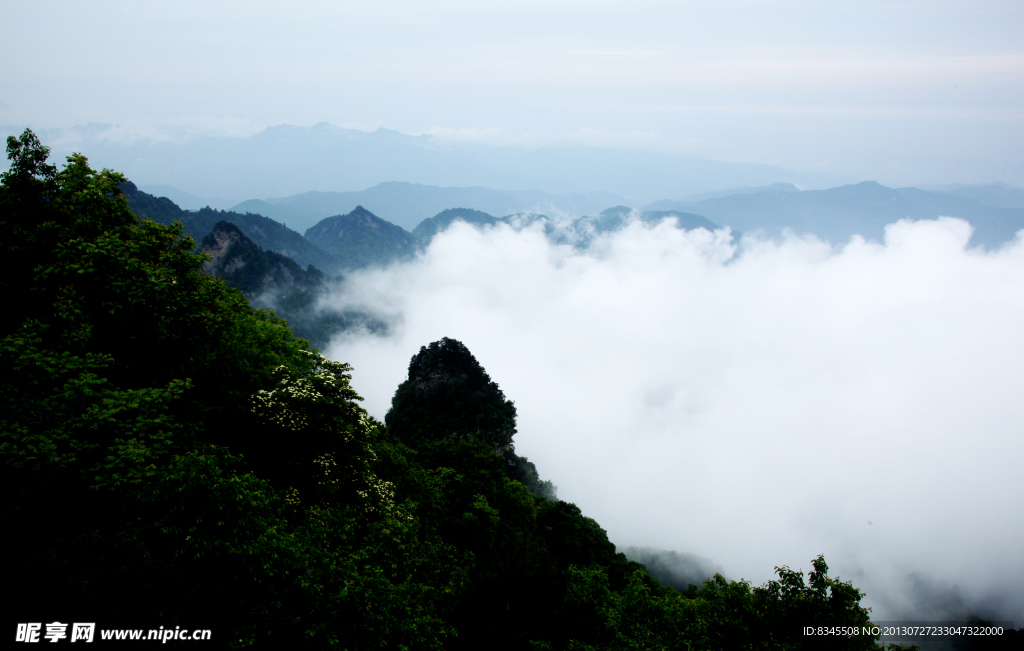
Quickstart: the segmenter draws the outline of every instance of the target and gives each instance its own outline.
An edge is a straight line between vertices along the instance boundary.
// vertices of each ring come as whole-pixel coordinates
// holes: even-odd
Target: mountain
[[[513,439],[516,432],[516,409],[463,343],[449,338],[444,338],[420,349],[410,362],[408,379],[398,386],[385,420],[393,435],[412,447],[423,443],[457,440],[481,442],[490,452],[503,458],[506,472],[540,498],[555,500],[557,490],[550,480],[540,480],[535,464],[516,454]]]
[[[266,215],[284,223],[291,223],[298,231],[311,226],[324,217],[350,212],[358,204],[384,219],[411,231],[422,220],[442,211],[457,206],[502,215],[525,211],[563,213],[571,215],[582,215],[625,200],[614,193],[596,192],[556,195],[540,191],[508,191],[482,187],[443,187],[401,182],[385,182],[362,191],[346,192],[308,192],[283,198],[251,199],[235,205],[232,210]]]
[[[797,192],[768,190],[747,194],[737,194],[694,202],[657,202],[648,206],[671,207],[696,212],[715,222],[743,232],[760,230],[776,234],[787,228],[798,233],[811,233],[836,243],[846,242],[855,233],[880,242],[884,235],[884,226],[902,219],[933,219],[943,216],[959,217],[970,222],[975,228],[971,243],[995,246],[1013,238],[1017,230],[1024,228],[1024,209],[996,207],[983,204],[973,199],[913,188],[890,189],[875,182],[867,182],[828,189]]]
[[[306,295],[314,293],[330,278],[311,264],[305,271],[291,258],[269,250],[265,251],[243,234],[235,224],[222,220],[201,240],[200,247],[212,258],[204,264],[204,271],[220,276],[247,295],[258,295],[264,292],[286,287]]]
[[[793,171],[766,164],[724,162],[660,152],[580,146],[544,147],[498,147],[474,143],[464,143],[450,148],[472,158],[491,170],[517,175],[532,180],[531,187],[557,193],[602,190],[613,192],[638,203],[666,196],[683,196],[741,186],[764,186],[778,182],[793,183],[805,187],[829,187],[851,180],[833,175]]]
[[[495,225],[498,220],[490,214],[477,210],[465,208],[449,208],[430,218],[424,220],[417,225],[411,234],[422,244],[428,244],[436,234],[444,231],[455,221],[463,221],[470,224],[479,225]]]
[[[436,235],[444,231],[454,222],[461,221],[477,227],[492,226],[499,224],[505,224],[518,231],[529,227],[538,222],[543,223],[543,229],[548,238],[557,243],[566,243],[571,240],[575,242],[576,238],[567,236],[566,229],[571,229],[573,222],[559,224],[545,215],[532,212],[524,212],[498,217],[476,210],[465,208],[452,208],[443,211],[432,217],[424,220],[412,231],[420,248],[425,248]]]
[[[712,161],[665,153],[582,146],[537,147],[488,145],[447,141],[427,135],[410,135],[387,129],[365,132],[322,123],[311,126],[277,125],[247,137],[217,137],[152,139],[146,136],[134,139],[112,125],[94,124],[38,131],[40,136],[52,147],[55,159],[76,151],[88,151],[93,165],[118,169],[141,185],[156,184],[173,186],[197,197],[221,197],[236,202],[256,197],[285,197],[314,190],[339,192],[360,191],[384,182],[397,181],[444,187],[485,187],[506,190],[537,190],[558,195],[598,191],[615,193],[636,204],[662,197],[681,197],[738,186],[761,186],[777,182],[797,183],[805,187],[829,187],[849,180],[821,174],[796,172],[769,165]],[[411,229],[415,222],[440,210],[458,205],[502,214],[522,210],[550,210],[545,207],[482,206],[460,201],[437,206],[401,225]],[[346,212],[359,204],[394,222],[385,208],[361,198],[318,217]],[[584,215],[601,207],[593,206],[571,215]],[[624,201],[606,201],[603,207]]]
[[[701,215],[675,210],[647,210],[640,212],[639,216],[641,221],[649,225],[655,225],[666,219],[672,218],[676,219],[679,228],[686,230],[691,230],[699,228],[704,228],[712,232],[722,227]]]
[[[157,196],[141,191],[132,181],[126,181],[119,186],[128,200],[131,211],[142,217],[148,218],[163,224],[169,224],[175,221],[182,221],[187,233],[199,240],[209,229],[205,230],[197,236],[189,226],[193,223],[194,215],[181,209],[174,201],[164,196]]]
[[[800,190],[797,186],[791,183],[774,183],[766,186],[751,187],[747,186],[697,194],[688,196],[679,201],[665,200],[656,201],[643,206],[648,210],[670,210],[679,205],[688,205],[702,200],[739,194],[753,194],[761,192],[799,192]]]
[[[533,213],[519,213],[498,218],[480,211],[463,208],[449,209],[423,221],[414,229],[413,234],[421,247],[428,245],[435,235],[446,230],[454,221],[461,221],[479,227],[505,223],[517,230],[528,227],[537,222],[543,222],[544,232],[551,241],[561,244],[572,244],[578,247],[585,248],[590,245],[594,234],[611,232],[621,229],[633,218],[651,227],[668,218],[676,218],[678,227],[684,229],[705,228],[712,231],[721,227],[702,216],[675,210],[638,212],[627,206],[619,205],[608,208],[596,215],[583,217],[567,222],[556,222],[545,215]]]
[[[597,215],[583,217],[575,222],[574,227],[578,230],[582,227],[589,227],[598,233],[611,232],[619,229],[625,225],[631,216],[635,215],[645,224],[654,225],[668,218],[675,218],[680,228],[687,230],[698,228],[705,228],[712,231],[721,227],[702,216],[677,210],[647,210],[640,212],[626,206],[619,205],[606,209]]]
[[[212,258],[203,265],[206,272],[220,277],[244,294],[253,307],[270,310],[287,321],[289,327],[296,336],[306,339],[315,347],[324,348],[332,335],[357,326],[374,331],[383,331],[387,326],[361,312],[337,312],[318,304],[320,298],[329,291],[336,281],[311,265],[304,270],[291,258],[273,251],[262,249],[235,225],[226,221],[219,221],[201,241],[200,247]]]
[[[705,228],[711,232],[721,227],[700,215],[674,210],[657,210],[637,211],[627,206],[619,205],[608,208],[596,215],[586,216],[573,221],[565,230],[549,230],[548,235],[555,242],[574,245],[583,248],[589,247],[595,235],[613,232],[625,227],[631,220],[638,220],[648,226],[654,226],[669,218],[676,219],[678,228],[689,230],[697,228]]]
[[[588,226],[598,233],[611,232],[617,230],[623,226],[628,218],[632,214],[633,209],[627,206],[619,205],[601,211],[598,215],[586,216],[576,221],[574,226],[581,227],[586,227]]]
[[[173,186],[169,185],[146,185],[138,188],[140,190],[158,197],[167,197],[180,207],[186,210],[198,210],[204,207],[210,207],[220,209],[228,209],[236,202],[231,202],[219,197],[198,197]]]
[[[939,191],[949,195],[974,200],[982,204],[995,207],[1016,208],[1024,209],[1024,188],[1002,183],[993,183],[991,184],[960,185],[944,188],[934,188]]]
[[[305,236],[311,242],[335,257],[344,269],[356,269],[374,265],[383,265],[396,261],[411,258],[415,252],[415,239],[412,234],[398,226],[378,217],[360,205],[347,214],[333,216],[322,220],[306,231]]]
[[[130,180],[121,186],[128,199],[132,211],[139,215],[164,224],[181,221],[187,233],[199,242],[221,221],[229,221],[239,228],[245,235],[263,249],[270,250],[293,259],[301,266],[313,265],[329,274],[337,274],[342,266],[338,260],[299,234],[274,220],[259,214],[222,211],[205,208],[195,211],[185,211],[167,197],[157,197],[138,189]]]

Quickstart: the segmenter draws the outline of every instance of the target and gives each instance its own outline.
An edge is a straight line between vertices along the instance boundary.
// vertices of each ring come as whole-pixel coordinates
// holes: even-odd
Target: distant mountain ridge
[[[499,221],[495,217],[482,211],[465,208],[449,208],[430,218],[425,219],[417,225],[412,233],[422,245],[428,244],[433,237],[447,229],[454,221],[462,221],[470,224],[482,226],[487,225],[494,225]]]
[[[845,242],[855,234],[878,241],[884,239],[884,226],[902,219],[935,219],[942,216],[957,217],[969,221],[975,229],[970,243],[997,246],[1013,238],[1018,230],[1024,228],[1024,209],[997,207],[983,204],[974,199],[915,188],[888,188],[872,181],[822,190],[794,191],[775,191],[767,190],[746,194],[736,194],[694,202],[682,201],[658,201],[644,207],[672,208],[694,212],[718,223],[743,232],[761,231],[778,233],[786,229],[799,233],[810,233],[837,244]]]
[[[457,219],[480,227],[504,222],[521,227],[527,213],[530,221],[544,220],[546,233],[560,242],[573,241],[576,246],[587,246],[592,234],[617,230],[634,211],[642,223],[653,224],[673,216],[683,229],[730,227],[736,234],[761,231],[771,234],[789,230],[799,234],[809,233],[841,245],[855,234],[881,241],[886,225],[902,219],[934,219],[943,215],[967,219],[974,227],[973,244],[996,246],[1011,239],[1024,225],[1024,209],[997,207],[956,193],[980,194],[990,202],[1013,200],[1015,188],[1004,186],[967,186],[944,191],[928,191],[915,188],[888,188],[873,181],[822,190],[801,191],[793,185],[778,183],[758,188],[741,188],[734,194],[693,201],[656,201],[635,210],[622,204],[567,222],[531,212],[501,217],[471,207],[446,208],[420,221],[411,233],[359,204],[349,212],[333,214],[308,228],[305,237],[273,219],[251,212],[183,211],[167,199],[151,197],[128,188],[134,209],[166,222],[180,218],[198,239],[222,218],[233,222],[259,245],[333,273],[407,259]],[[393,204],[412,201],[417,197],[429,196],[432,202],[455,200],[469,190],[481,197],[492,191],[485,188],[438,188],[396,183],[371,188],[380,197],[394,191]],[[323,212],[339,201],[339,193],[308,193],[301,198],[318,201]]]
[[[765,164],[721,162],[665,153],[588,146],[524,147],[448,141],[428,135],[412,135],[386,129],[367,132],[321,123],[310,126],[276,125],[247,137],[218,136],[189,139],[126,139],[122,130],[107,124],[80,125],[66,129],[36,129],[39,136],[52,147],[55,158],[85,150],[95,166],[118,169],[141,185],[160,184],[176,188],[194,197],[222,197],[234,203],[256,197],[285,197],[315,190],[340,192],[359,191],[384,182],[399,181],[443,187],[484,187],[512,191],[538,191],[559,195],[597,191],[611,192],[626,198],[577,212],[573,216],[592,213],[617,203],[640,203],[667,196],[679,197],[731,187],[765,185],[776,182],[798,183],[803,187],[826,187],[849,181],[841,177],[789,170]],[[395,216],[364,198],[319,217],[347,212],[359,204],[392,221]],[[463,206],[507,215],[511,206],[482,206],[459,202],[417,216],[421,219],[448,207]],[[7,135],[16,135],[21,129],[10,125]],[[416,223],[396,222],[410,230]]]
[[[134,213],[165,223],[179,220],[213,257],[206,271],[222,276],[246,295],[255,306],[277,311],[301,335],[320,347],[326,345],[332,335],[354,326],[385,332],[388,325],[362,313],[336,313],[319,305],[319,299],[330,283],[343,281],[328,275],[409,260],[457,220],[482,229],[506,224],[517,230],[540,223],[550,241],[586,250],[596,237],[625,228],[636,221],[651,227],[671,218],[681,230],[731,228],[735,234],[753,231],[810,233],[841,245],[854,234],[880,240],[885,225],[904,218],[933,219],[943,215],[964,218],[975,226],[974,244],[997,246],[1012,238],[1024,225],[1024,209],[988,206],[973,198],[915,188],[893,189],[869,182],[817,191],[805,191],[779,184],[762,188],[746,188],[735,194],[692,202],[658,201],[639,210],[620,204],[574,220],[554,220],[542,214],[525,212],[497,217],[475,208],[447,208],[420,222],[411,232],[380,217],[359,204],[347,213],[332,215],[317,222],[302,235],[270,218],[259,214],[211,210],[184,211],[169,199],[144,193],[128,181],[121,186]]]
[[[954,187],[935,190],[954,196],[974,200],[985,205],[1008,208],[1024,208],[1024,188],[1012,186],[1004,183],[993,183],[989,184],[959,185]]]
[[[571,215],[589,214],[626,200],[611,192],[595,192],[559,195],[538,191],[511,191],[482,187],[443,187],[401,182],[387,182],[356,192],[309,192],[282,198],[252,199],[233,205],[232,210],[239,212],[251,212],[265,215],[301,231],[312,226],[325,217],[347,213],[360,205],[378,216],[411,231],[422,221],[445,210],[457,207],[477,210],[491,214],[504,215],[528,211],[565,213]]]
[[[679,201],[663,200],[652,202],[643,207],[647,210],[672,209],[673,205],[695,203],[707,199],[743,194],[753,194],[763,192],[800,192],[799,188],[792,183],[772,183],[767,186],[760,186],[754,187],[748,186],[691,195]]]
[[[585,225],[591,227],[598,233],[612,232],[624,226],[630,217],[635,214],[641,222],[650,225],[655,225],[668,218],[675,218],[679,227],[685,230],[691,230],[697,228],[705,228],[712,231],[722,227],[702,216],[677,210],[649,210],[637,211],[627,206],[620,205],[606,209],[597,215],[584,217],[578,220],[574,224],[577,229]]]
[[[313,265],[329,274],[338,274],[343,266],[338,260],[295,231],[274,220],[259,214],[222,211],[205,208],[195,211],[183,210],[167,197],[156,197],[138,189],[136,185],[129,181],[122,185],[132,211],[142,217],[147,217],[164,224],[181,221],[187,233],[199,242],[221,221],[228,221],[236,226],[259,246],[293,259],[301,266]]]
[[[158,197],[166,197],[170,199],[182,209],[197,211],[204,207],[228,210],[237,202],[229,201],[219,197],[198,197],[169,185],[145,185],[138,188],[140,190]]]

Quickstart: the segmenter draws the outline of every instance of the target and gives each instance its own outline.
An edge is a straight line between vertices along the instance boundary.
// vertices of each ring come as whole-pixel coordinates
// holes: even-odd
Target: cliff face
[[[226,221],[220,221],[202,240],[201,247],[212,258],[203,265],[208,273],[220,276],[251,298],[269,290],[292,287],[300,291],[312,291],[318,289],[326,278],[324,274],[311,265],[305,271],[292,259],[272,251],[265,251],[244,235],[238,227]]]
[[[351,312],[338,313],[320,305],[320,300],[338,279],[332,279],[311,264],[304,270],[292,259],[273,251],[263,250],[231,222],[221,221],[202,239],[201,248],[212,258],[204,264],[205,272],[219,276],[244,294],[254,308],[271,310],[286,320],[293,333],[308,340],[316,347],[325,347],[333,334],[355,326],[378,330],[386,326],[361,313]]]
[[[212,258],[204,263],[204,270],[214,275],[229,275],[245,266],[245,256],[238,248],[244,248],[245,243],[251,244],[235,225],[223,221],[218,223],[213,231],[203,238],[202,243],[203,250]],[[242,247],[232,245],[242,244]]]

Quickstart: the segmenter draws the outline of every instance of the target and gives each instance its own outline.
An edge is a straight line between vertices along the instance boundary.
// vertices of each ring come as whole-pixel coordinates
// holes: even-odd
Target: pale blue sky
[[[188,133],[249,134],[276,123],[308,125],[323,121],[367,129],[383,126],[407,133],[432,133],[439,137],[531,146],[577,143],[663,150],[726,161],[759,162],[899,184],[1001,181],[1024,183],[1024,3],[1003,1],[855,2],[754,1],[678,2],[376,2],[184,2],[42,1],[30,3],[2,0],[5,34],[0,44],[0,124],[66,127],[91,121],[119,124],[131,133],[177,137]]]

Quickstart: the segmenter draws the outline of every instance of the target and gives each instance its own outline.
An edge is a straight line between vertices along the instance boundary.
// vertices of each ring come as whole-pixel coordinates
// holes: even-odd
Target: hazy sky
[[[354,365],[353,383],[375,416],[382,418],[418,347],[447,336],[463,341],[518,408],[517,452],[536,462],[541,475],[601,524],[618,546],[647,545],[697,554],[722,565],[728,577],[762,584],[779,564],[810,570],[810,560],[822,552],[836,573],[865,591],[879,618],[943,619],[965,613],[928,611],[936,596],[990,615],[1024,621],[1024,476],[1020,471],[1024,414],[1024,239],[993,252],[965,248],[970,226],[957,219],[892,224],[885,245],[856,240],[837,250],[812,239],[746,240],[740,248],[725,234],[638,226],[601,238],[587,253],[549,244],[541,232],[452,226],[416,262],[349,276],[347,291],[331,299],[337,306],[366,307],[395,320],[392,337],[352,334],[329,346],[328,355]]]
[[[997,0],[894,2],[729,1],[683,2],[355,2],[203,2],[149,3],[77,0],[1,1],[5,34],[0,43],[0,124],[64,127],[87,122],[114,123],[143,134],[231,133],[245,135],[279,122],[306,125],[323,121],[367,129],[383,126],[405,132],[531,146],[576,143],[652,148],[727,161],[772,163],[793,169],[828,172],[894,184],[1001,180],[1024,185],[1024,3]]]

